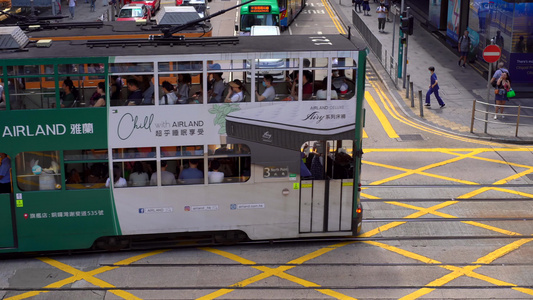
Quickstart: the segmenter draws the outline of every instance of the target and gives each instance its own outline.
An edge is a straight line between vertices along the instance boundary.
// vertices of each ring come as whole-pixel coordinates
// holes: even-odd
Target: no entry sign
[[[488,63],[493,63],[499,60],[501,56],[501,49],[496,45],[488,45],[483,51],[483,56],[484,60]]]

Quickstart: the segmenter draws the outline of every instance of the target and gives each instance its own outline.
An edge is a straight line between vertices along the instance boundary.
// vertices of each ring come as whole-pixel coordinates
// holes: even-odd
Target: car
[[[134,1],[130,0],[124,0],[124,4],[137,3],[142,3],[150,7],[152,15],[155,15],[156,11],[160,9],[161,5],[161,0],[138,0]]]
[[[256,62],[256,71],[256,75],[260,78],[266,74],[269,74],[273,76],[274,80],[280,81],[285,79],[285,70],[286,64],[283,59],[257,59]],[[251,27],[250,36],[256,36],[280,35],[280,30],[278,26],[256,25]],[[246,68],[251,68],[250,62],[248,59],[246,62]],[[247,79],[251,78],[251,72],[247,70]]]
[[[151,10],[148,6],[143,3],[136,2],[132,2],[132,3],[125,5],[121,8],[119,13],[116,17],[116,21],[128,21],[147,20],[151,18]]]
[[[206,0],[176,0],[176,6],[193,6],[200,16],[202,18],[209,16],[209,6],[207,6]],[[212,1],[207,1],[210,2]]]

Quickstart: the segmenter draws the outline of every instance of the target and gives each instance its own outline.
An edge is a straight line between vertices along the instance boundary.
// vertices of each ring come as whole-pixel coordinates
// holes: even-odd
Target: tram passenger
[[[161,85],[163,89],[164,94],[159,101],[160,106],[161,105],[172,105],[177,103],[178,102],[178,98],[176,94],[174,92],[174,87],[170,82],[166,81],[164,81]]]
[[[190,74],[179,74],[178,77],[177,93],[178,103],[182,104],[186,104],[188,103],[190,87],[192,82],[192,79]]]
[[[208,90],[209,99],[209,103],[218,103],[222,102],[222,95],[224,91],[225,87],[224,80],[222,77],[223,73],[221,72],[213,72],[215,73],[211,73],[213,78],[210,83],[210,87]],[[219,64],[214,64],[209,68],[213,70],[221,68]]]
[[[114,187],[118,188],[121,187],[127,187],[127,181],[122,177],[121,176],[121,171],[119,166],[118,165],[114,165],[113,168],[113,175]],[[110,178],[108,177],[106,181],[105,186],[108,187],[110,186]]]
[[[104,177],[105,179],[105,173],[106,167],[101,163],[94,163],[96,164],[92,164],[89,170],[89,174],[87,177],[87,183],[101,183],[105,182]]]
[[[143,75],[142,78],[141,86],[140,87],[143,93],[143,100],[142,105],[153,105],[154,85],[152,81],[153,76],[151,75]]]
[[[328,79],[326,76],[323,80],[321,89],[317,91],[316,95],[317,99],[323,100],[327,99],[327,83]],[[331,88],[331,99],[338,99],[338,95],[332,83]]]
[[[99,96],[96,100],[92,106],[95,107],[104,107],[106,106],[105,86],[104,82],[99,82],[96,89],[96,94],[97,92]]]
[[[67,77],[68,78],[63,81],[63,87],[62,85],[63,91],[63,95],[61,105],[61,107],[73,107],[77,98],[77,91],[71,79]]]
[[[219,161],[217,160],[212,160],[210,164],[211,171],[208,171],[208,182],[211,183],[222,183],[224,179],[224,173],[219,171],[220,165]]]
[[[148,174],[144,171],[143,164],[139,161],[134,162],[133,171],[130,175],[129,178],[129,185],[132,186],[146,186],[148,183],[149,179]]]
[[[309,72],[305,72],[303,73],[302,88],[302,100],[310,100],[312,97],[313,92],[312,79],[312,74]],[[295,83],[297,84],[293,84],[291,90],[291,95],[294,101],[298,99],[298,90],[297,85],[299,81],[297,76]]]
[[[244,93],[246,90],[243,84],[239,79],[236,79],[229,83],[230,89],[230,90],[227,95],[224,102],[229,103],[244,102]]]
[[[195,159],[191,159],[190,161],[189,159],[189,167],[184,169],[182,164],[180,167],[180,174],[178,180],[179,178],[180,183],[187,184],[202,184],[204,176],[202,171],[198,169],[199,160]]]
[[[290,92],[295,81],[298,77],[299,72],[300,71],[296,70],[292,72],[286,77],[286,81],[288,86],[288,91]],[[311,62],[309,59],[305,58],[304,60],[303,58],[303,67],[305,68],[309,68],[311,64]],[[311,71],[307,70],[303,70],[304,73],[311,73]]]
[[[1,162],[0,167],[0,194],[5,193],[11,193],[11,180],[10,176],[11,162],[9,158],[6,153],[4,153],[0,152],[0,158]]]
[[[2,85],[0,85],[0,110],[2,110],[6,108],[5,94],[4,89]]]
[[[167,168],[167,161],[161,161],[161,185],[175,185],[177,184],[176,179],[174,174],[166,170]],[[151,185],[157,185],[157,172],[154,172],[151,177],[150,182]]]
[[[258,101],[272,101],[274,100],[276,95],[275,90],[273,85],[273,79],[272,75],[268,74],[264,75],[264,76],[262,84],[265,89],[264,91],[260,96],[257,90],[256,93],[256,97]]]
[[[81,183],[81,178],[77,169],[73,168],[74,169],[71,169],[69,173],[69,177],[67,179],[66,183],[69,184],[77,184]]]
[[[128,79],[127,82],[127,87],[130,92],[131,92],[128,97],[126,103],[125,101],[125,105],[131,106],[134,105],[141,105],[143,100],[143,95],[138,82],[136,79]]]

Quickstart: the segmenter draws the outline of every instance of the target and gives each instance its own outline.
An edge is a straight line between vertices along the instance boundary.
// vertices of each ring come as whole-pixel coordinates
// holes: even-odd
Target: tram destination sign
[[[289,172],[289,168],[288,166],[286,167],[264,167],[263,173],[263,177],[266,178],[277,178],[288,177]]]

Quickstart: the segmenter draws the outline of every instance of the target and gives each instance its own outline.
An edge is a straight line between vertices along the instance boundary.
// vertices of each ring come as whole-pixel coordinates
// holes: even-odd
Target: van
[[[272,75],[275,80],[284,80],[285,78],[284,73],[286,72],[283,70],[271,70],[274,69],[283,69],[285,66],[285,61],[282,59],[260,59],[256,61],[256,69],[271,69],[263,71],[259,70],[256,71],[258,78],[262,78],[263,75],[268,74]],[[280,30],[278,26],[256,25],[251,27],[250,36],[265,36],[280,35]],[[251,78],[251,73],[247,72],[247,78]]]

